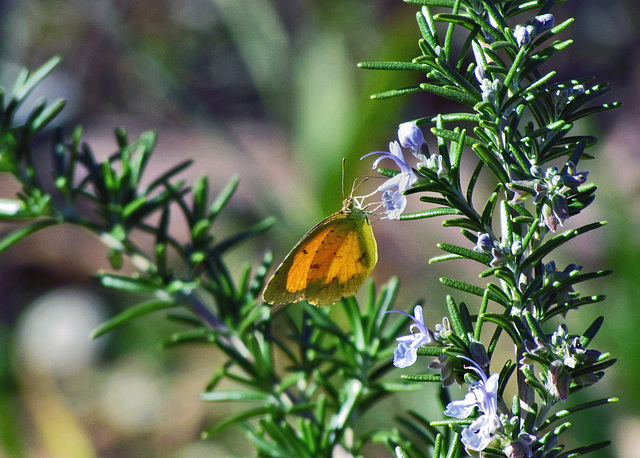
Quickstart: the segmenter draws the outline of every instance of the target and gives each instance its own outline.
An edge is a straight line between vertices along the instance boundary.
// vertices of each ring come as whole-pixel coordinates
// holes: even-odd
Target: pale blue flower
[[[533,25],[535,27],[536,35],[538,35],[551,29],[554,25],[555,20],[553,14],[548,13],[538,16],[536,16],[534,20]]]
[[[392,187],[384,191],[381,196],[382,205],[387,218],[395,220],[399,220],[407,205],[407,199],[405,195],[401,193],[397,187]],[[394,183],[385,182],[390,185]]]
[[[377,153],[380,155],[374,162],[372,167],[376,168],[381,160],[390,159],[394,161],[400,170],[400,173],[389,179],[379,186],[377,190],[382,192],[382,205],[388,218],[397,220],[404,210],[407,203],[407,199],[404,193],[417,179],[416,174],[406,160],[398,141],[389,142],[389,152],[379,151],[366,154],[361,159]]]
[[[385,159],[390,159],[394,161],[399,168],[401,173],[415,177],[414,173],[411,167],[408,163],[404,156],[402,149],[398,141],[394,141],[389,143],[389,152],[383,151],[379,151],[367,154],[363,156],[363,158],[374,154],[381,154],[374,162],[372,166],[374,168],[378,167],[379,162]]]
[[[410,325],[410,330],[411,334],[397,338],[398,346],[394,352],[393,364],[397,367],[404,368],[413,365],[417,359],[417,351],[419,347],[429,345],[435,343],[435,338],[432,331],[427,328],[424,321],[422,306],[416,305],[414,309],[414,316],[406,312],[393,310],[385,313],[400,313],[410,317],[415,322]]]
[[[426,161],[426,156],[422,153],[423,149],[426,149],[427,145],[421,130],[414,122],[407,122],[400,124],[398,131],[398,138],[402,147],[410,149],[413,154],[421,161]]]
[[[488,379],[484,372],[474,361],[465,357],[461,357],[471,363],[467,368],[473,370],[481,378],[470,386],[470,390],[463,400],[450,402],[443,413],[448,416],[460,419],[467,418],[473,414],[476,406],[482,414],[460,433],[462,441],[466,448],[470,450],[480,451],[487,447],[493,438],[493,434],[501,425],[498,414],[497,397],[499,374],[493,374]]]
[[[484,253],[491,251],[494,247],[493,241],[488,233],[480,233],[477,238],[477,243],[475,247],[474,246],[474,251]]]
[[[516,25],[514,32],[514,36],[516,40],[518,47],[523,47],[531,42],[531,35],[535,33],[535,28],[530,25],[525,26],[521,25]]]
[[[474,251],[482,253],[489,253],[492,255],[492,259],[490,262],[490,266],[495,267],[503,264],[508,261],[508,257],[500,246],[492,240],[490,235],[487,233],[479,233],[476,246],[474,247]]]

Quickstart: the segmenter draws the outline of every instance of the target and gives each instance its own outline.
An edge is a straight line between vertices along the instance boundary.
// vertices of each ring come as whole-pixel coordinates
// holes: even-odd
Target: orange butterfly
[[[342,210],[328,217],[309,230],[286,257],[269,281],[263,295],[263,300],[270,304],[286,304],[303,300],[318,306],[332,305],[343,298],[355,295],[376,264],[378,258],[376,241],[366,212],[358,201],[351,195],[344,201]]]

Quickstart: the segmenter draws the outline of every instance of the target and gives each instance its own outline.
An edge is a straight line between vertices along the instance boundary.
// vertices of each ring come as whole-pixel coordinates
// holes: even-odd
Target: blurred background
[[[368,173],[371,162],[358,161],[364,153],[386,149],[400,122],[458,108],[427,94],[381,101],[369,101],[369,94],[412,84],[420,75],[358,70],[357,61],[408,60],[417,55],[416,7],[392,0],[0,0],[0,85],[10,89],[17,72],[24,66],[34,69],[56,54],[65,60],[32,97],[65,98],[69,103],[58,121],[69,132],[78,122],[84,126],[84,138],[101,158],[115,151],[114,127],[126,127],[132,139],[148,128],[159,131],[158,145],[148,171],[148,180],[187,157],[197,164],[182,175],[190,182],[207,173],[214,193],[222,189],[233,173],[241,175],[240,187],[218,229],[222,235],[274,214],[280,223],[265,236],[231,255],[231,265],[258,261],[266,249],[272,249],[278,261],[307,229],[341,206],[340,160],[346,157],[346,187],[357,176]],[[206,442],[198,434],[225,417],[229,411],[200,402],[199,395],[219,364],[220,355],[206,346],[163,350],[161,343],[175,328],[160,316],[135,322],[94,342],[88,339],[91,329],[135,300],[98,289],[89,278],[96,270],[108,267],[105,247],[91,235],[69,226],[39,233],[0,256],[0,456],[77,457],[160,457],[251,456],[238,428],[229,428]],[[567,226],[573,227],[597,220],[609,220],[609,226],[575,240],[557,259],[560,270],[573,261],[587,270],[614,269],[617,275],[588,285],[583,295],[605,293],[608,300],[567,318],[571,331],[582,332],[598,315],[606,315],[605,325],[593,345],[620,360],[599,384],[584,392],[589,399],[618,396],[621,402],[574,419],[572,443],[612,439],[615,446],[591,456],[640,457],[640,364],[638,299],[640,272],[640,166],[639,142],[640,30],[634,22],[640,13],[637,0],[569,1],[554,10],[557,24],[570,16],[577,19],[568,32],[576,43],[552,59],[546,69],[558,69],[558,80],[594,75],[598,82],[610,81],[614,89],[602,102],[623,101],[622,109],[590,119],[576,129],[600,137],[593,162],[579,164],[601,188],[595,203]],[[401,222],[382,220],[374,225],[381,258],[373,276],[378,283],[398,274],[403,284],[396,308],[410,310],[417,300],[425,300],[427,324],[439,322],[444,312],[444,296],[450,292],[437,281],[467,267],[472,282],[477,266],[452,263],[428,266],[428,258],[438,254],[435,243],[460,239],[456,230],[445,231],[437,221]],[[428,389],[388,404],[386,412],[402,412],[405,405],[419,405],[434,420]],[[18,189],[15,181],[1,176],[0,196],[12,197]],[[363,428],[385,426],[376,419],[364,419]],[[41,144],[43,156],[51,145],[46,133]],[[390,452],[372,449],[369,456],[388,456]]]

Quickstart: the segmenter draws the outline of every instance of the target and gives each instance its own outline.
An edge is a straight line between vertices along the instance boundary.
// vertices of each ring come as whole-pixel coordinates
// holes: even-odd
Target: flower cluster
[[[511,243],[505,238],[500,242],[493,240],[490,234],[486,233],[480,233],[478,236],[476,246],[474,247],[474,251],[482,253],[491,254],[492,258],[490,262],[490,267],[495,267],[507,263],[511,255],[516,255],[522,253],[522,243],[519,241],[515,241]]]
[[[420,129],[414,122],[408,122],[400,125],[398,131],[398,141],[389,142],[389,151],[378,151],[366,154],[361,159],[377,154],[380,156],[373,163],[372,168],[375,169],[382,160],[387,159],[394,161],[399,169],[399,173],[387,180],[377,188],[378,193],[382,191],[381,202],[386,218],[398,220],[405,209],[407,204],[406,191],[423,176],[413,169],[405,158],[402,148],[409,149],[418,160],[420,165],[435,171],[440,179],[446,172],[441,155],[435,154],[428,156],[428,147]]]
[[[472,416],[476,406],[481,414],[466,428],[462,430],[461,437],[463,443],[467,449],[477,451],[484,450],[492,440],[496,431],[502,426],[498,413],[498,388],[499,374],[493,374],[488,378],[484,372],[473,360],[461,356],[473,365],[466,367],[476,373],[479,377],[478,381],[470,385],[469,392],[463,400],[450,402],[446,407],[444,414],[451,417],[462,419]]]
[[[535,337],[533,342],[525,340],[525,348],[528,354],[549,362],[548,367],[542,376],[545,380],[545,388],[555,399],[566,401],[572,381],[579,387],[596,383],[599,379],[595,373],[587,371],[578,377],[572,378],[570,371],[577,368],[592,365],[600,359],[602,353],[596,350],[584,348],[579,337],[570,335],[566,326],[562,323],[551,336],[548,341]],[[534,364],[534,360],[526,356],[519,361],[521,365]]]
[[[426,327],[423,315],[422,306],[416,305],[414,309],[414,316],[404,311],[390,311],[386,313],[400,313],[410,317],[414,321],[410,326],[410,334],[397,338],[398,346],[394,353],[393,363],[396,367],[403,368],[413,365],[417,359],[417,351],[419,347],[424,346],[431,345],[436,343],[436,337],[433,332]]]
[[[535,17],[533,23],[522,25],[517,25],[514,30],[514,37],[518,46],[521,47],[530,44],[533,38],[549,30],[554,26],[554,18],[552,14],[545,14]]]
[[[541,204],[541,222],[547,226],[549,230],[555,232],[570,216],[566,195],[567,191],[574,189],[586,182],[589,171],[578,172],[576,166],[572,161],[568,161],[563,169],[559,171],[558,167],[550,167],[545,171],[535,165],[530,168],[531,179],[513,181],[506,186],[514,193],[514,202],[528,194],[534,195],[534,204]]]
[[[459,228],[466,241],[462,244],[443,242],[437,245],[445,254],[432,257],[430,263],[467,259],[482,264],[481,278],[495,277],[483,285],[456,278],[440,277],[441,284],[483,299],[479,306],[446,297],[448,317],[429,330],[420,305],[412,313],[398,312],[411,317],[410,332],[397,339],[393,362],[396,367],[420,366],[418,356],[430,357],[424,365],[440,374],[409,374],[406,379],[440,382],[444,389],[454,384],[470,386],[464,399],[446,403],[447,422],[432,422],[432,426],[449,426],[440,437],[452,444],[460,441],[471,456],[506,456],[510,458],[583,454],[606,446],[604,442],[566,451],[557,439],[566,426],[552,424],[565,420],[552,409],[572,392],[598,381],[613,362],[608,355],[586,348],[600,328],[600,317],[580,336],[570,334],[566,326],[546,331],[550,319],[566,318],[568,312],[604,299],[604,295],[581,295],[577,285],[589,279],[607,276],[609,271],[581,273],[581,267],[572,263],[562,269],[550,258],[553,251],[576,237],[605,224],[598,221],[556,234],[569,218],[582,212],[595,198],[596,185],[587,182],[589,173],[577,168],[595,141],[591,135],[568,135],[578,119],[619,106],[609,103],[593,106],[591,101],[609,91],[607,84],[590,84],[590,78],[554,81],[559,72],[542,68],[551,57],[572,43],[557,36],[573,22],[569,18],[556,25],[551,11],[553,2],[492,2],[469,0],[456,3],[451,16],[430,11],[437,2],[426,1],[417,17],[421,35],[419,55],[408,62],[373,62],[360,64],[366,68],[415,71],[426,81],[374,95],[378,99],[422,91],[457,102],[464,110],[438,114],[428,113],[414,123],[402,124],[388,152],[377,151],[374,168],[384,159],[392,159],[398,171],[379,170],[387,179],[378,189],[382,194],[381,207],[389,219],[411,219],[444,218],[443,226]],[[496,373],[498,340],[510,339],[515,354]],[[451,30],[460,26],[468,36],[463,48],[464,57],[450,46]],[[437,139],[438,155],[429,155],[419,126],[428,126]],[[407,194],[417,195],[429,207],[406,215]],[[488,172],[496,185],[488,200],[484,186],[477,186]],[[516,391],[512,405],[506,404],[502,390],[507,387]],[[437,26],[443,20],[451,26],[444,41]],[[612,398],[578,406],[575,411],[616,400]],[[514,21],[516,16],[536,9],[539,15]],[[410,150],[418,164],[411,167],[411,157],[402,151]]]

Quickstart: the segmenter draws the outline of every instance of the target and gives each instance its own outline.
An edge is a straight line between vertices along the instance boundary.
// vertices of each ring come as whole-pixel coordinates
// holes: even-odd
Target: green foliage
[[[498,281],[478,286],[462,279],[441,278],[442,284],[482,299],[478,314],[471,314],[467,305],[447,298],[450,326],[445,337],[440,333],[434,352],[418,351],[418,355],[438,357],[429,367],[442,370],[439,378],[428,373],[403,376],[412,381],[442,381],[446,385],[470,377],[471,389],[478,389],[478,368],[488,373],[500,336],[507,336],[515,349],[516,363],[504,361],[498,393],[498,408],[505,417],[482,452],[488,456],[574,456],[601,448],[607,443],[599,443],[568,451],[557,441],[571,423],[556,424],[560,418],[549,414],[552,408],[571,394],[597,382],[614,362],[608,354],[586,348],[602,325],[601,317],[584,334],[570,334],[563,323],[554,333],[545,326],[549,319],[604,300],[602,295],[584,297],[575,289],[585,281],[608,276],[611,270],[582,273],[579,266],[571,264],[561,271],[550,258],[557,249],[583,234],[603,226],[604,222],[589,223],[575,229],[557,230],[593,203],[597,186],[586,182],[588,172],[577,172],[577,166],[594,157],[586,151],[598,142],[592,135],[571,135],[577,119],[619,107],[619,103],[592,104],[611,89],[607,84],[594,84],[590,78],[555,83],[556,71],[541,72],[553,56],[573,42],[555,38],[572,23],[571,19],[554,26],[549,12],[557,2],[553,1],[409,0],[423,6],[416,16],[421,35],[418,45],[420,54],[409,62],[361,62],[361,69],[418,72],[426,76],[425,82],[372,95],[375,100],[425,91],[458,103],[462,112],[428,115],[412,121],[419,126],[429,126],[437,141],[438,151],[429,158],[426,146],[409,148],[420,161],[404,193],[410,198],[414,195],[433,207],[403,215],[399,219],[412,220],[444,216],[443,226],[460,228],[461,232],[476,247],[446,243],[437,244],[446,254],[431,258],[430,263],[466,259],[482,265],[481,279],[494,276]],[[505,386],[513,377],[519,390],[513,405],[516,413],[506,413],[506,401],[500,399]],[[479,196],[476,184],[483,173],[495,187],[488,197]],[[487,345],[488,352],[478,350],[485,323],[492,323],[496,328]],[[461,432],[468,423],[460,420],[430,423]],[[463,160],[476,165],[467,183],[463,181],[460,171]],[[533,9],[536,18],[514,27],[515,20]],[[616,401],[615,399],[572,406],[577,411]],[[512,447],[523,448],[526,443],[524,455],[513,455]],[[447,456],[455,456],[457,444],[451,442]],[[476,368],[463,366],[460,357],[475,364]],[[498,312],[488,311],[489,303],[498,305]],[[488,412],[482,411],[472,416],[479,420]],[[529,444],[522,434],[537,438]],[[394,177],[394,172],[386,169],[381,174]],[[410,456],[402,448],[397,456]],[[399,134],[400,142],[412,143]]]
[[[266,273],[273,259],[268,253],[257,267],[247,264],[239,279],[232,275],[223,257],[231,250],[266,231],[274,222],[272,217],[224,238],[216,233],[216,223],[240,183],[236,176],[214,197],[210,196],[210,184],[204,176],[191,187],[177,176],[192,164],[187,159],[151,180],[143,176],[155,146],[155,132],[146,132],[133,141],[122,128],[115,130],[117,151],[103,160],[98,159],[88,144],[82,142],[82,128],[76,128],[68,141],[60,129],[54,132],[52,193],[43,192],[43,179],[34,166],[32,147],[34,136],[50,122],[63,103],[58,101],[49,111],[43,101],[21,126],[14,123],[15,112],[33,87],[52,70],[59,59],[54,59],[32,75],[24,71],[8,104],[2,106],[0,137],[4,139],[0,162],[24,187],[15,200],[4,200],[2,219],[22,225],[0,240],[0,252],[35,232],[59,224],[73,224],[94,233],[107,247],[107,258],[113,270],[121,269],[125,257],[129,257],[138,270],[132,275],[103,270],[94,277],[104,287],[143,299],[108,320],[93,332],[94,338],[149,314],[161,312],[182,327],[168,339],[167,346],[201,343],[219,348],[227,357],[201,396],[205,402],[235,402],[252,406],[233,415],[202,434],[207,438],[233,424],[240,425],[261,456],[331,456],[339,448],[355,453],[368,443],[401,440],[391,431],[370,431],[353,441],[349,438],[360,417],[390,395],[419,387],[385,378],[390,369],[396,334],[408,321],[392,320],[387,313],[395,298],[399,282],[393,279],[377,295],[372,282],[362,311],[354,298],[342,300],[342,317],[331,316],[328,310],[308,306],[284,310],[276,315],[261,299]],[[169,231],[169,222],[176,212],[186,221],[189,236],[187,241],[177,240]],[[155,242],[153,252],[146,253],[133,241],[137,232],[149,233]],[[221,390],[217,386],[225,379],[238,388]]]
[[[221,369],[203,394],[202,399],[209,402],[243,401],[255,405],[217,425],[204,434],[207,438],[231,424],[241,422],[250,439],[256,444],[260,455],[277,456],[331,456],[336,447],[343,447],[344,436],[353,426],[356,420],[389,394],[414,388],[410,385],[386,381],[383,377],[391,368],[389,360],[395,346],[394,333],[407,322],[395,322],[389,327],[389,315],[385,314],[393,302],[398,283],[394,281],[383,288],[377,297],[370,282],[369,296],[361,311],[354,298],[344,299],[341,304],[347,323],[346,328],[339,326],[329,315],[329,310],[306,305],[302,311],[286,309],[272,317],[265,305],[257,305],[263,312],[261,326],[257,329],[253,326],[237,337],[246,343],[246,353],[239,352],[238,347],[227,343],[214,333],[202,337],[215,340],[232,362]],[[230,378],[245,388],[221,391],[216,387],[223,378]],[[367,441],[366,437],[357,440],[348,450],[356,454]],[[286,361],[286,371],[281,374],[274,362],[281,357]],[[391,331],[390,335],[379,331],[383,329]],[[376,437],[378,441],[384,436],[379,432]],[[247,310],[247,318],[253,311]],[[246,422],[251,419],[260,421]]]
[[[408,62],[361,62],[362,69],[417,72],[425,81],[371,95],[375,100],[422,92],[454,102],[456,113],[428,113],[413,122],[430,129],[438,150],[429,156],[427,146],[413,153],[421,160],[414,170],[379,169],[390,181],[407,175],[411,184],[397,194],[418,197],[428,208],[399,216],[402,221],[443,217],[443,226],[458,228],[468,243],[438,243],[444,253],[429,261],[469,260],[481,265],[480,286],[466,280],[442,277],[440,282],[466,295],[468,303],[446,297],[448,316],[430,332],[418,316],[389,315],[399,286],[394,279],[377,291],[370,281],[364,305],[349,297],[330,310],[303,304],[276,312],[261,301],[261,292],[273,257],[269,254],[255,264],[248,262],[239,275],[231,271],[224,258],[235,247],[264,233],[275,221],[270,217],[232,235],[219,235],[217,223],[240,183],[235,176],[223,187],[203,177],[190,185],[178,177],[192,162],[185,160],[149,181],[144,174],[155,146],[156,134],[148,131],[132,141],[121,127],[115,131],[116,153],[99,160],[77,126],[68,139],[60,129],[52,134],[53,187],[35,166],[33,146],[36,136],[45,133],[65,102],[39,102],[21,123],[15,115],[35,86],[52,71],[60,59],[54,58],[32,74],[24,70],[10,95],[0,90],[0,171],[10,174],[22,185],[17,197],[0,201],[0,219],[21,225],[0,240],[0,253],[39,230],[70,223],[94,233],[106,246],[111,270],[95,274],[101,286],[142,298],[95,330],[94,338],[146,315],[161,312],[179,327],[165,345],[202,344],[217,348],[226,358],[200,397],[207,403],[233,402],[243,407],[202,434],[206,439],[233,425],[241,427],[261,457],[360,455],[369,443],[384,443],[399,457],[457,457],[466,452],[486,456],[570,457],[606,447],[606,441],[567,450],[560,437],[571,425],[564,417],[617,401],[613,397],[557,408],[560,402],[598,382],[615,360],[608,354],[589,348],[605,320],[600,316],[583,332],[570,332],[565,322],[551,330],[549,320],[605,300],[603,295],[583,296],[574,288],[612,273],[606,269],[587,273],[574,263],[561,270],[550,257],[577,237],[606,225],[601,221],[559,231],[592,203],[597,189],[577,167],[595,157],[588,152],[598,141],[592,135],[573,134],[575,122],[620,106],[616,103],[595,104],[610,88],[589,78],[555,82],[556,72],[540,70],[573,41],[556,38],[573,23],[571,19],[552,26],[547,15],[558,0],[410,0],[423,8],[417,14],[419,55]],[[427,418],[416,409],[397,419],[400,429],[359,429],[361,417],[391,395],[421,388],[430,381],[442,385],[439,400],[449,419]],[[429,357],[431,372],[391,376],[391,360],[401,359],[409,341],[419,346],[410,356]],[[471,386],[477,404],[456,416],[446,387],[454,383]],[[493,414],[489,441],[476,451],[469,440],[473,425]],[[178,240],[170,231],[170,221],[178,215],[188,227],[188,240]],[[499,361],[498,344],[504,336],[514,350],[513,359]],[[134,241],[139,232],[152,236],[153,252],[145,252]],[[487,412],[487,384],[495,382],[495,412]],[[116,273],[129,257],[137,270],[135,274]],[[511,406],[504,397],[509,384],[517,388]],[[492,184],[486,197],[478,183],[481,177]],[[410,324],[410,334],[396,341],[396,336]],[[526,14],[527,22],[511,27]]]

